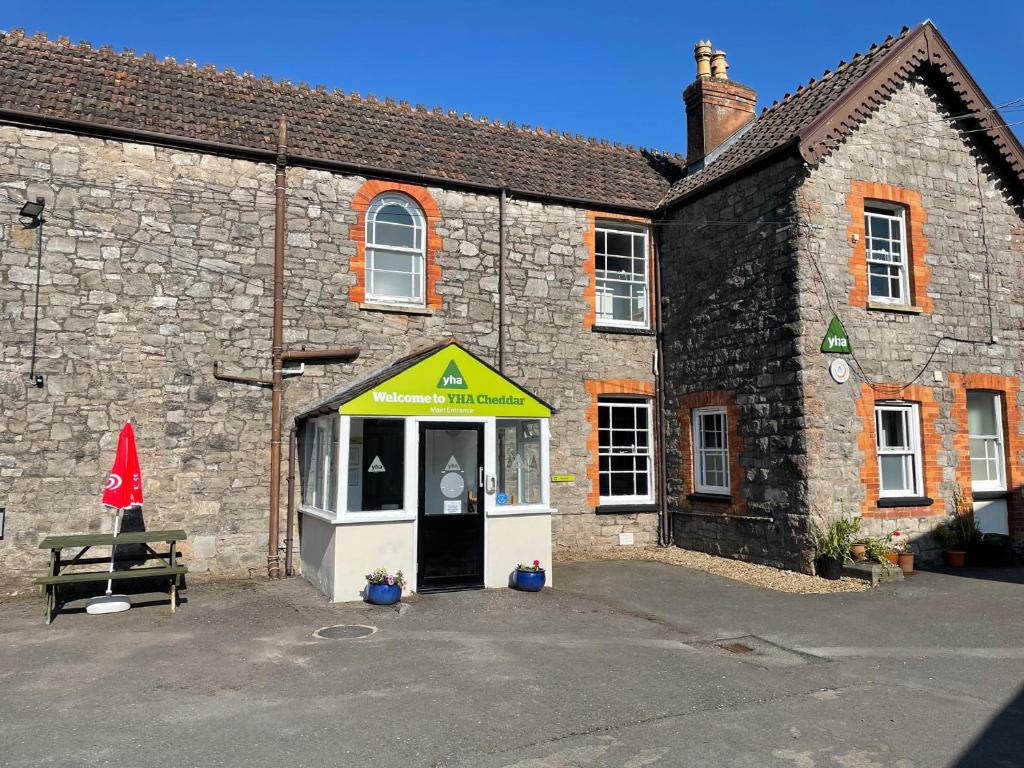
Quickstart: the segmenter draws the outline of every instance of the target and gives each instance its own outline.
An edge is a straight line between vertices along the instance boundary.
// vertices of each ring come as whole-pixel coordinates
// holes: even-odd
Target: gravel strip
[[[624,548],[593,550],[572,548],[555,550],[555,561],[610,560],[634,560],[653,561],[682,566],[703,571],[758,587],[782,592],[804,594],[816,594],[865,591],[871,587],[867,582],[859,579],[845,578],[834,581],[769,566],[720,557],[676,547],[622,547]]]

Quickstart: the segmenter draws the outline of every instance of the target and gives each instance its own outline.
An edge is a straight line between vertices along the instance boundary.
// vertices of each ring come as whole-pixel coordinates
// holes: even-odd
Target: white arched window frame
[[[383,193],[374,199],[367,211],[366,224],[365,289],[367,302],[399,304],[424,305],[425,285],[425,218],[421,209],[410,197],[396,193]]]

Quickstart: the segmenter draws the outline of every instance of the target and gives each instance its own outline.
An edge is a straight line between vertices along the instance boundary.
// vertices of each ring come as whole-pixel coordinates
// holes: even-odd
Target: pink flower
[[[536,559],[533,562],[533,566],[535,567],[539,567],[540,565],[540,561]]]
[[[387,578],[387,583],[389,586],[393,586],[395,582],[394,577],[389,575]]]

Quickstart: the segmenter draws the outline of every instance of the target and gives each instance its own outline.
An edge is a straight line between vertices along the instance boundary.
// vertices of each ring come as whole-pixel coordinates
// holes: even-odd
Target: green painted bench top
[[[188,569],[184,566],[174,566],[172,567],[149,567],[109,572],[97,572],[69,573],[56,576],[41,577],[34,581],[38,584],[63,584],[96,581],[118,580],[151,577],[166,577],[185,574]]]
[[[121,545],[160,542],[182,541],[188,539],[184,530],[166,530],[158,531],[124,532],[115,537],[111,534],[80,534],[53,536],[47,537],[39,543],[39,549],[56,549],[76,547],[107,546],[114,544]]]

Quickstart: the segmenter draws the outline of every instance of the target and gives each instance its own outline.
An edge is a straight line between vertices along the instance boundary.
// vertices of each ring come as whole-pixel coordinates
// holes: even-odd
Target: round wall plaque
[[[832,378],[838,383],[845,383],[849,380],[850,374],[850,368],[846,361],[842,359],[834,359],[829,366],[829,371]]]

